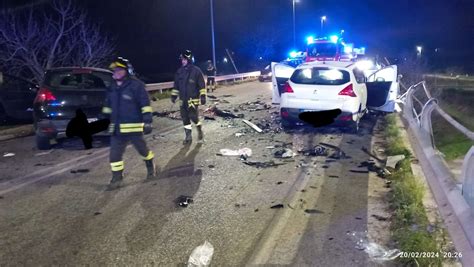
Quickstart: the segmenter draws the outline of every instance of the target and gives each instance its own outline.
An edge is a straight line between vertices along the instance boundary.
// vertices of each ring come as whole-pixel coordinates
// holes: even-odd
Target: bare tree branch
[[[53,0],[50,6],[41,8],[32,6],[15,12],[5,12],[0,21],[0,67],[5,71],[15,74],[21,74],[30,79],[37,82],[41,81],[46,69],[62,66],[100,66],[115,52],[110,38],[101,33],[99,25],[89,22],[85,12],[75,6],[71,0]]]

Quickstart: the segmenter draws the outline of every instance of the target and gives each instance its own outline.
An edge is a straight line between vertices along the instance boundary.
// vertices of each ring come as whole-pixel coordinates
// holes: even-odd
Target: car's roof
[[[306,62],[298,66],[298,68],[315,67],[331,67],[349,69],[351,70],[356,67],[355,66],[354,62],[334,61],[314,61],[310,62]]]
[[[92,67],[82,67],[72,66],[70,67],[60,67],[48,69],[47,71],[67,70],[87,70],[96,71],[107,72],[111,73],[111,71],[107,69]]]

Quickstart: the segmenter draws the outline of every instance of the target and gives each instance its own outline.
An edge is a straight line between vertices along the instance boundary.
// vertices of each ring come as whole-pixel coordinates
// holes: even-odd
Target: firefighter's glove
[[[173,104],[176,103],[178,96],[173,95],[172,97],[171,95],[171,100]]]
[[[151,123],[145,123],[144,125],[144,129],[143,131],[145,135],[147,135],[151,133],[153,129],[153,127]]]
[[[200,103],[201,105],[205,105],[206,103],[206,96],[207,95],[204,94],[200,95]]]

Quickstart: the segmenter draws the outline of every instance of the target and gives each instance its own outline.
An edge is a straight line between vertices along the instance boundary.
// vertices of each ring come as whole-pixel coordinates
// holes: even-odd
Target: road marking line
[[[90,155],[84,155],[61,163],[54,166],[39,170],[33,173],[17,179],[13,179],[9,181],[0,184],[0,195],[2,195],[19,189],[23,187],[37,182],[48,178],[58,174],[63,173],[74,168],[85,165],[92,162],[96,161],[107,156],[108,154],[109,147],[105,147],[97,150]],[[159,135],[168,134],[181,128],[182,127],[178,125],[168,127],[164,132],[156,133]],[[148,141],[153,138],[153,135],[145,139]],[[66,165],[66,167],[61,168],[61,167]],[[40,175],[46,172],[46,174]]]

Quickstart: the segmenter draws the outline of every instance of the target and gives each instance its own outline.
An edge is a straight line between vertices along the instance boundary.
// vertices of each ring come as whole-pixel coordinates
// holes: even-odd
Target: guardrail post
[[[425,136],[425,137],[430,139],[433,147],[435,147],[435,144],[433,138],[432,119],[431,121],[432,115],[432,111],[436,108],[437,104],[437,100],[433,98],[431,98],[424,105],[420,115],[420,126],[422,131]]]
[[[465,199],[471,208],[471,209],[474,213],[474,146],[472,146],[469,151],[464,158],[462,174],[461,176],[463,183],[462,192]]]

